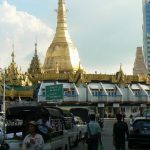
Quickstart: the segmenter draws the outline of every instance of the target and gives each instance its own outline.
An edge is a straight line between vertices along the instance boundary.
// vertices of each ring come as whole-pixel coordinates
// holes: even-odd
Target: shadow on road
[[[133,149],[128,149],[131,150],[150,150],[150,145],[148,146],[144,146],[136,147]]]

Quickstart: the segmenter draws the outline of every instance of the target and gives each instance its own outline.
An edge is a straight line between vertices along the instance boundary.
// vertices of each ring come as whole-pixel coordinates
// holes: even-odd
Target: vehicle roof
[[[15,106],[7,108],[6,113],[6,118],[9,119],[22,119],[33,112],[32,116],[33,115],[36,115],[36,117],[41,117],[41,115],[48,115],[48,111],[43,107],[39,106],[32,106],[28,105],[30,106]]]
[[[63,118],[63,114],[62,110],[57,107],[46,107],[47,111],[48,109],[49,115],[53,118]]]
[[[45,116],[49,117],[47,116],[58,118],[62,118],[63,114],[61,110],[62,109],[60,109],[56,107],[52,107],[36,106],[32,106],[28,105],[30,106],[15,106],[7,108],[6,113],[6,118],[9,119],[22,119],[29,116],[29,117],[32,116],[34,117],[35,115],[35,118],[42,118],[40,117]]]
[[[150,120],[150,118],[144,117],[138,117],[134,118],[134,119],[133,123],[139,120]]]

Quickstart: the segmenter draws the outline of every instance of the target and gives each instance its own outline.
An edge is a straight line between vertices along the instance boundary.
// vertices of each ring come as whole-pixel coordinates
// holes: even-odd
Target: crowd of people
[[[28,133],[25,137],[23,141],[22,150],[43,150],[44,144],[44,140],[45,140],[42,135],[43,130],[39,135],[38,129],[39,130],[37,127],[40,125],[45,125],[43,126],[47,127],[47,132],[44,128],[45,132],[51,133],[52,129],[50,122],[43,116],[44,117],[36,122],[34,121],[30,121],[28,124]],[[95,114],[90,114],[89,117],[90,120],[86,127],[86,132],[84,137],[82,140],[82,144],[86,143],[87,147],[86,149],[91,150],[103,150],[104,148],[104,146],[102,140],[102,128],[101,124],[97,121],[96,120]],[[115,148],[115,150],[125,150],[125,145],[126,137],[128,138],[129,133],[128,128],[128,126],[124,119],[124,116],[121,114],[116,114],[116,119],[118,120],[114,123],[113,128],[113,144]],[[41,129],[42,131],[42,128]]]

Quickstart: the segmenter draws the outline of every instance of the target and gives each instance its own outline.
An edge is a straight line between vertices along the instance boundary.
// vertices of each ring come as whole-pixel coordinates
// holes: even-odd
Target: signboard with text
[[[55,84],[57,85],[52,85],[46,86],[46,100],[56,100],[63,99],[63,92],[64,94],[63,89],[63,84]]]
[[[115,108],[119,108],[120,104],[119,106],[119,103],[114,103],[113,106]]]

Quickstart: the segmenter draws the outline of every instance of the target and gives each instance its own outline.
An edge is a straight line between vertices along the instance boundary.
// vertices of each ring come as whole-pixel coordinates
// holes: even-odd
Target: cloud
[[[122,63],[123,71],[127,74],[132,74],[133,70],[134,63],[136,51],[136,47],[143,45],[142,30],[142,20],[143,22],[142,13],[142,3],[137,0],[94,0],[90,1],[84,0],[85,5],[81,4],[81,0],[71,1],[68,0],[70,12],[68,21],[70,21],[69,27],[71,32],[73,33],[73,39],[75,39],[79,52],[82,65],[86,68],[90,70],[101,72],[113,73],[118,71],[120,63]],[[83,6],[85,6],[86,9],[83,9]]]
[[[54,34],[54,31],[39,19],[26,12],[22,11],[17,11],[15,6],[11,5],[6,1],[4,1],[0,6],[0,58],[0,62],[2,67],[8,67],[11,61],[12,46],[14,42],[14,45],[15,59],[18,66],[22,68],[22,70],[26,71],[29,66],[34,53],[34,44],[37,38],[38,44],[38,52],[40,56],[39,55],[42,64],[48,47],[50,44]]]

